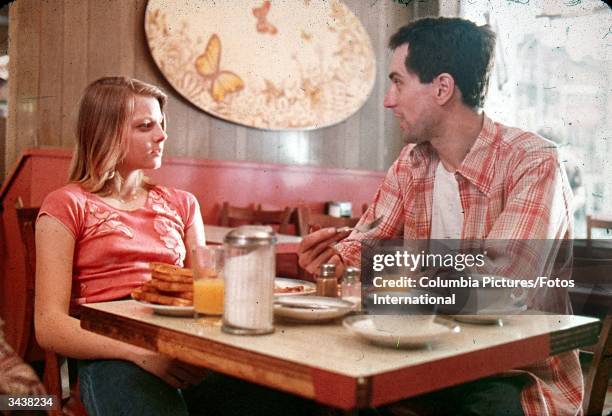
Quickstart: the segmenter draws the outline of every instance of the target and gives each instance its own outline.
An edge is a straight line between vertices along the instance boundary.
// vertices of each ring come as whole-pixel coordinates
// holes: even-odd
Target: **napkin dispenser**
[[[326,213],[331,216],[336,217],[352,217],[352,202],[335,201],[331,201],[326,203]]]

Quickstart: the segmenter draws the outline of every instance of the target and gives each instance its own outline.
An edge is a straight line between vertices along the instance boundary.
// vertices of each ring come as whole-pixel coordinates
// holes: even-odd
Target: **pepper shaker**
[[[338,283],[335,275],[336,269],[336,265],[329,263],[327,264],[322,264],[320,270],[320,275],[316,279],[316,288],[318,296],[338,297]]]

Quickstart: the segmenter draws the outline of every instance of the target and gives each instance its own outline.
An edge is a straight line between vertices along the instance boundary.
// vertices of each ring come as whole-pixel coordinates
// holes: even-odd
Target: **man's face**
[[[403,44],[394,50],[390,65],[389,76],[391,83],[384,97],[384,106],[393,110],[394,115],[399,119],[405,143],[419,143],[428,141],[432,138],[435,121],[434,89],[432,83],[424,84],[420,82],[417,75],[407,71],[404,63],[408,53],[408,44]]]

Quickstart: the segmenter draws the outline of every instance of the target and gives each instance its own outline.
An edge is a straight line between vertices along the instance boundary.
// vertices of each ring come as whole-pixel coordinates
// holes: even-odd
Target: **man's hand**
[[[331,263],[336,265],[336,276],[341,276],[344,270],[344,265],[339,255],[332,247],[333,244],[343,239],[349,235],[351,230],[339,232],[334,228],[323,228],[304,237],[298,248],[299,265],[308,272],[312,274],[318,274],[320,265],[326,263]]]

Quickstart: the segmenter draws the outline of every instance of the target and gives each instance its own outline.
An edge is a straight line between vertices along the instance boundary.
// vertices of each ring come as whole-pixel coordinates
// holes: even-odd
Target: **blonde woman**
[[[167,410],[175,415],[182,404],[176,388],[184,388],[202,381],[203,370],[175,361],[156,353],[125,344],[81,329],[77,318],[80,303],[115,300],[129,296],[130,292],[148,278],[148,262],[155,261],[188,266],[190,247],[205,243],[204,229],[198,203],[193,194],[150,184],[141,170],[160,168],[166,138],[164,109],[167,96],[157,88],[137,80],[120,77],[109,77],[97,80],[87,87],[81,103],[77,127],[77,145],[70,172],[70,183],[48,195],[41,207],[36,227],[37,262],[35,316],[36,337],[43,347],[80,360],[96,360],[82,363],[85,371],[81,371],[81,390],[84,402],[90,414],[109,414],[115,411],[105,389],[125,374],[139,383],[133,387],[154,390],[158,398],[148,403],[160,411]],[[148,407],[132,407],[134,413],[151,414]],[[119,403],[123,411],[134,403],[133,399]],[[158,377],[138,378],[138,374],[145,372]],[[97,374],[108,373],[109,379],[104,381]],[[137,395],[139,390],[129,390],[125,394]],[[147,402],[136,404],[146,406]]]
[[[203,370],[150,351],[116,341],[81,329],[77,318],[80,304],[127,298],[132,290],[151,277],[147,265],[154,261],[189,267],[191,247],[205,244],[204,228],[197,199],[190,193],[152,184],[143,174],[143,170],[160,168],[166,139],[164,107],[167,97],[159,88],[134,79],[119,77],[107,77],[95,81],[86,88],[81,104],[77,124],[77,145],[70,172],[70,183],[48,195],[42,204],[36,227],[37,262],[36,281],[35,324],[37,340],[44,348],[78,359],[81,399],[90,415],[185,415],[202,411],[207,414],[242,414],[256,412],[259,405],[268,414],[299,414],[309,408],[299,399],[214,373]]]

